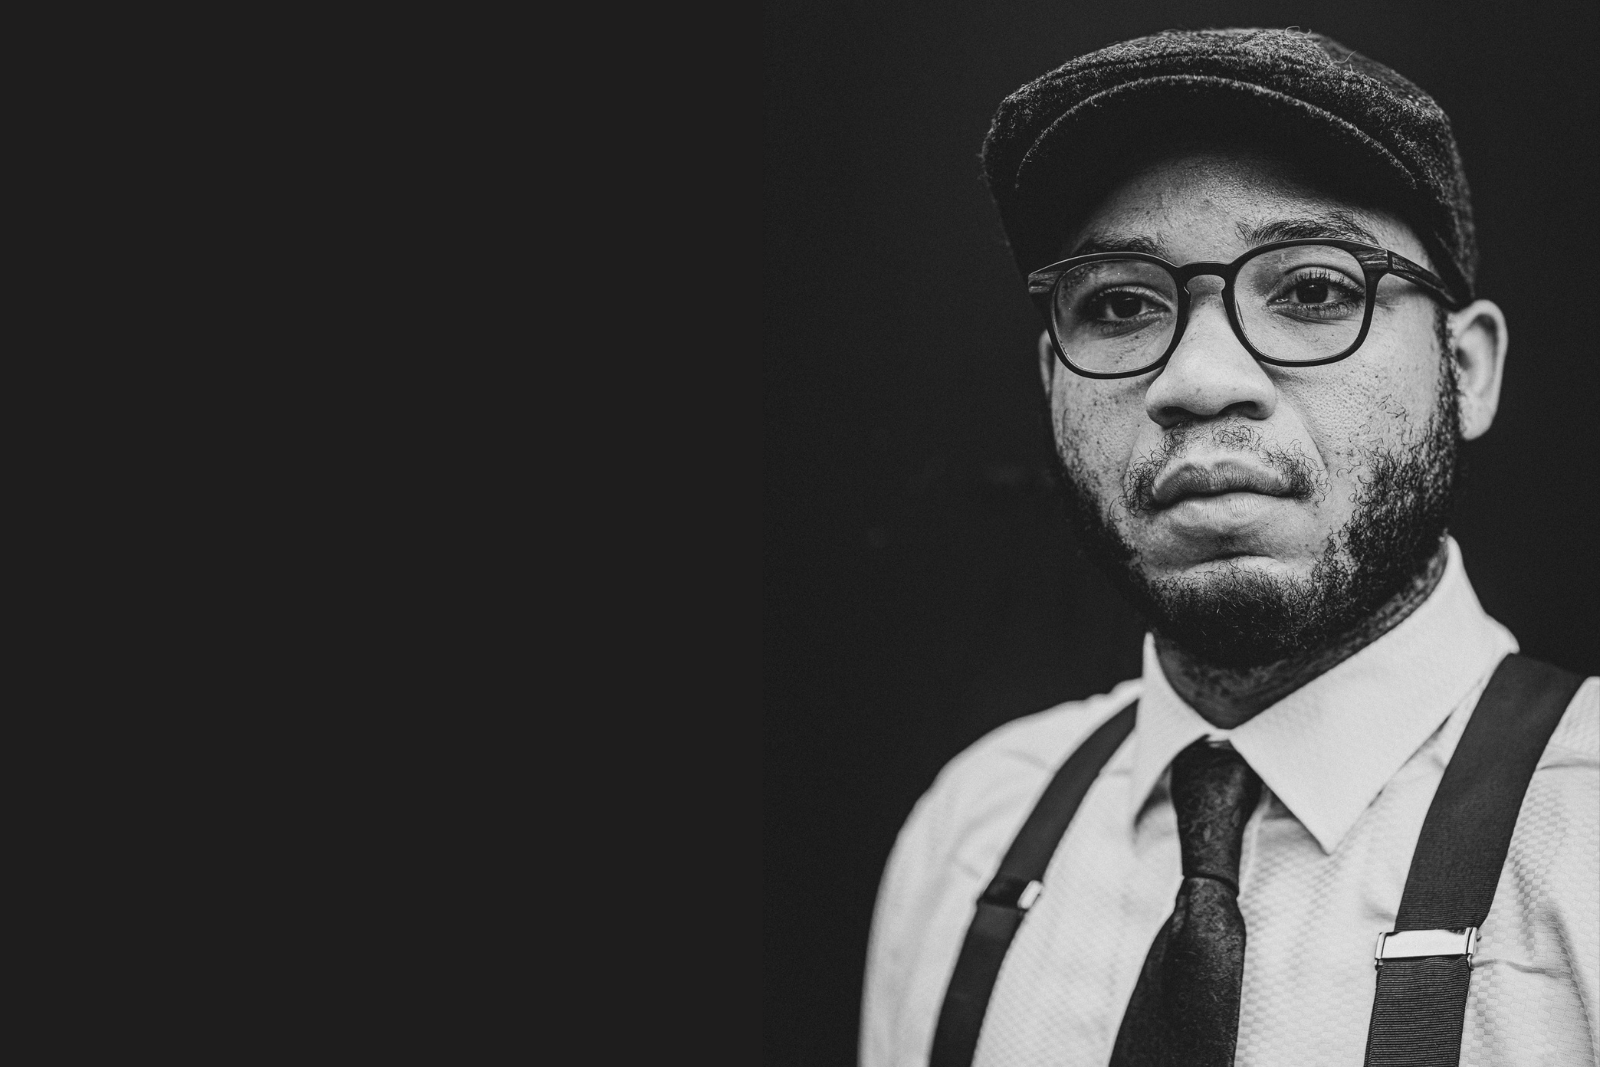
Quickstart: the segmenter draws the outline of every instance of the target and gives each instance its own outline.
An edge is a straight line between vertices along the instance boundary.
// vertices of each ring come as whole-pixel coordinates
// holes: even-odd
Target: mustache
[[[1134,514],[1147,514],[1157,509],[1153,488],[1164,469],[1201,445],[1211,445],[1224,452],[1247,454],[1280,474],[1286,482],[1286,496],[1299,500],[1309,500],[1327,491],[1327,480],[1299,450],[1298,445],[1290,450],[1269,446],[1256,428],[1242,422],[1228,422],[1217,424],[1195,423],[1180,424],[1167,431],[1157,449],[1132,465],[1125,476],[1121,504]]]

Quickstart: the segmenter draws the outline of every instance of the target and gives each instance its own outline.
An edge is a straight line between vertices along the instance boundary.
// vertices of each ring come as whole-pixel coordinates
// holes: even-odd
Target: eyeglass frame
[[[1137,252],[1097,252],[1057,261],[1028,274],[1029,293],[1044,316],[1054,354],[1070,370],[1083,377],[1095,379],[1117,379],[1137,376],[1165,366],[1185,335],[1191,298],[1186,284],[1197,276],[1217,276],[1223,281],[1222,298],[1230,325],[1237,339],[1256,360],[1276,366],[1303,367],[1325,365],[1346,358],[1362,346],[1370,329],[1378,281],[1389,273],[1413,283],[1452,312],[1468,304],[1452,296],[1441,278],[1397,253],[1374,245],[1334,238],[1303,238],[1267,243],[1248,250],[1230,263],[1198,262],[1180,266],[1154,255]],[[1240,270],[1250,260],[1262,254],[1283,248],[1310,245],[1332,246],[1350,253],[1362,268],[1365,280],[1365,308],[1360,330],[1350,347],[1337,354],[1312,360],[1284,360],[1265,355],[1249,341],[1240,324],[1236,303],[1235,283]],[[1072,364],[1057,336],[1053,307],[1054,292],[1061,278],[1081,265],[1111,260],[1139,260],[1160,266],[1174,279],[1179,309],[1172,339],[1163,355],[1138,370],[1115,372],[1090,372]]]

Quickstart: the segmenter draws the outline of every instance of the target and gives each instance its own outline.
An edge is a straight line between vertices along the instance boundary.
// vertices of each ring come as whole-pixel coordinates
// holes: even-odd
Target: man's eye
[[[1141,298],[1128,294],[1118,293],[1108,298],[1106,306],[1111,316],[1117,318],[1128,318],[1136,316],[1143,310],[1144,302]]]
[[[1340,279],[1323,275],[1304,275],[1289,280],[1282,288],[1278,301],[1289,304],[1314,306],[1347,303],[1362,300],[1362,291]]]
[[[1315,280],[1317,281],[1302,281],[1294,287],[1293,294],[1296,301],[1302,303],[1322,303],[1327,301],[1329,297],[1329,284],[1325,281]]]
[[[1153,313],[1158,313],[1163,309],[1146,297],[1136,293],[1119,291],[1102,294],[1090,302],[1091,318],[1112,322],[1129,320]]]

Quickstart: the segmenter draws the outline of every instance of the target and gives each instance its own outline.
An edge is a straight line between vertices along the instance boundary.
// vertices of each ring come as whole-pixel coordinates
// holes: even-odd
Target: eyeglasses
[[[1059,261],[1029,275],[1029,291],[1044,311],[1055,353],[1068,368],[1084,377],[1106,379],[1136,376],[1165,365],[1182,338],[1190,310],[1189,281],[1205,274],[1223,279],[1222,296],[1230,325],[1243,346],[1258,360],[1280,366],[1313,366],[1341,360],[1360,348],[1370,329],[1378,281],[1388,273],[1406,280],[1452,311],[1462,307],[1439,277],[1392,251],[1363,243],[1319,238],[1283,241],[1257,246],[1229,264],[1199,262],[1180,267],[1153,255],[1133,252],[1094,253]]]

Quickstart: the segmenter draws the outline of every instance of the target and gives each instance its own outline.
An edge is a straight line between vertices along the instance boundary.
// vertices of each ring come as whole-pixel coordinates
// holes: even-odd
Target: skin
[[[1229,327],[1217,277],[1201,276],[1190,283],[1192,306],[1184,338],[1163,370],[1132,378],[1100,381],[1075,375],[1054,357],[1047,334],[1040,339],[1040,373],[1049,398],[1058,450],[1152,577],[1182,576],[1202,583],[1235,568],[1306,581],[1330,539],[1350,518],[1357,490],[1370,473],[1369,452],[1404,448],[1416,442],[1437,398],[1442,374],[1434,302],[1404,280],[1386,276],[1379,287],[1371,332],[1355,354],[1327,366],[1287,368],[1257,362]],[[1230,262],[1250,248],[1286,236],[1271,229],[1277,223],[1317,224],[1329,235],[1377,244],[1434,269],[1416,233],[1396,216],[1335,200],[1296,181],[1268,158],[1220,151],[1185,155],[1153,165],[1113,189],[1068,241],[1062,256],[1078,254],[1087,241],[1102,245],[1135,239],[1153,243],[1158,254],[1173,263]],[[1382,635],[1425,598],[1442,574],[1443,554],[1377,613],[1369,625],[1310,655],[1241,672],[1214,667],[1157,634],[1157,649],[1163,669],[1178,694],[1215,726],[1235,727]],[[1497,407],[1507,341],[1504,315],[1492,302],[1479,300],[1448,316],[1463,439],[1476,439],[1489,429]],[[1320,490],[1301,500],[1250,489],[1209,494],[1204,485],[1231,470],[1270,478],[1272,469],[1250,448],[1217,440],[1208,431],[1241,426],[1255,430],[1265,448],[1304,456],[1318,476]],[[1176,435],[1191,443],[1168,460],[1154,484],[1159,506],[1129,507],[1130,470]]]

